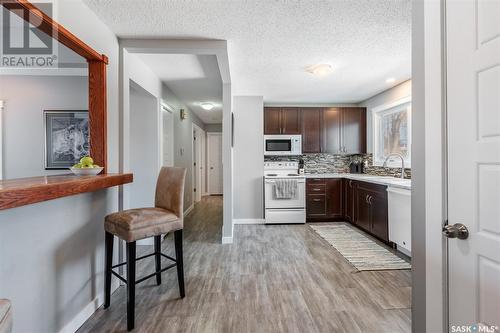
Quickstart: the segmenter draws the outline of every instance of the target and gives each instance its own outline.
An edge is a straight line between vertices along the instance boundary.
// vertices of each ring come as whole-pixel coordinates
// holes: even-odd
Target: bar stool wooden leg
[[[182,236],[182,229],[174,232],[174,237],[176,257],[177,267],[178,283],[179,285],[180,297],[183,298],[185,297],[184,276],[183,263],[183,259]]]
[[[158,272],[156,275],[156,279],[157,285],[161,285],[161,239],[161,235],[157,235],[159,236],[154,236],[154,244],[155,260],[155,264],[156,272]]]
[[[135,283],[136,253],[136,241],[127,243],[126,247],[127,265],[127,330],[130,331],[134,328],[135,314]]]
[[[114,235],[105,231],[105,283],[104,281],[105,287],[105,298],[104,307],[105,309],[110,306],[111,290],[112,265],[113,251],[113,247]]]

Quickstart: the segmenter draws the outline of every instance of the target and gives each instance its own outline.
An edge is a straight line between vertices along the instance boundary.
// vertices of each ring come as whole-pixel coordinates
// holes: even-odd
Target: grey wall
[[[234,129],[234,182],[234,203],[234,219],[263,219],[263,165],[264,161],[263,142],[263,96],[233,96],[233,109],[235,122]]]
[[[367,108],[367,152],[372,153],[373,151],[373,135],[372,114],[371,110],[376,107],[392,102],[393,102],[411,95],[411,91],[412,87],[411,80],[407,80],[394,87],[376,95],[360,103],[359,102],[359,106],[363,106]]]
[[[183,167],[187,169],[184,197],[184,210],[188,209],[193,203],[193,186],[192,182],[193,176],[193,167],[192,163],[193,159],[192,124],[194,123],[203,129],[205,129],[205,124],[179,100],[175,94],[164,84],[162,86],[162,100],[174,109],[174,165],[177,167]],[[180,109],[184,109],[187,115],[186,119],[182,120],[180,118]]]
[[[14,314],[14,332],[58,332],[62,330],[73,333],[103,301],[103,221],[106,214],[118,210],[118,188],[113,188],[106,190],[67,197],[36,204],[0,211],[0,297],[12,299]],[[109,56],[109,64],[107,68],[108,142],[108,160],[110,172],[117,172],[118,165],[118,43],[115,35],[79,0],[55,2],[58,22],[98,51]]]
[[[51,174],[61,174],[62,170],[44,170],[44,159],[44,123],[43,110],[88,110],[88,77],[55,76],[3,75],[0,78],[0,99],[6,101],[4,112],[4,178],[8,179],[37,176]]]
[[[222,124],[206,124],[205,126],[205,130],[208,132],[222,132]]]
[[[158,157],[158,149],[159,144],[157,134],[157,114],[158,102],[156,98],[137,85],[131,83],[130,90],[130,122],[134,125],[130,127],[130,169],[134,176],[134,183],[129,186],[130,190],[130,208],[148,207],[154,205],[154,201],[158,167],[159,162]]]

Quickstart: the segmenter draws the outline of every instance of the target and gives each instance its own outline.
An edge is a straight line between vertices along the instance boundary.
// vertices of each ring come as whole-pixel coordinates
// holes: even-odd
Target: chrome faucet
[[[406,179],[404,178],[405,172],[404,157],[400,154],[396,153],[392,153],[387,156],[383,164],[384,169],[387,165],[387,163],[390,158],[390,157],[395,156],[400,158],[402,163],[401,174],[401,179]]]

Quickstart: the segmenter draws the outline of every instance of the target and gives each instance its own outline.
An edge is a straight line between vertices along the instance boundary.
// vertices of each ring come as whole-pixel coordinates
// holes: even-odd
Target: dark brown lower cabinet
[[[326,179],[326,212],[327,218],[335,219],[339,219],[343,218],[343,193],[342,189],[343,179],[340,178]]]
[[[325,195],[308,195],[306,204],[307,208],[307,216],[313,218],[321,218],[326,216],[326,199]]]
[[[371,192],[367,190],[362,187],[358,187],[356,192],[356,200],[355,209],[356,219],[354,224],[365,231],[370,232],[371,220],[371,208],[368,199],[371,193]]]
[[[385,188],[383,192],[378,192],[370,198],[371,212],[371,223],[372,221],[371,229],[371,233],[377,237],[385,241],[389,241],[388,234],[388,208],[387,193]]]
[[[355,218],[354,213],[355,209],[356,195],[355,188],[356,190],[356,181],[348,179],[343,179],[344,193],[344,216],[347,221],[353,223],[355,222]]]
[[[355,213],[356,217],[355,221],[355,225],[377,237],[384,241],[388,241],[388,208],[386,186],[362,182],[357,182],[357,189]]]
[[[316,179],[306,179],[306,211],[307,221],[314,222],[337,220],[343,220],[343,185],[341,178],[336,179],[324,179],[318,178]]]
[[[386,186],[353,180],[336,178],[326,179],[317,178],[315,179],[307,179],[306,184],[306,214],[308,222],[333,221],[337,221],[346,220],[361,229],[384,241],[388,242],[388,208]]]

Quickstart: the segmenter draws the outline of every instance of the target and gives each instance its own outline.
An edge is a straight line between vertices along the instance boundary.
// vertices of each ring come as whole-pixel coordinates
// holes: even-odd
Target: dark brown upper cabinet
[[[338,154],[343,152],[341,149],[341,124],[342,110],[339,108],[327,108],[323,110],[322,121],[323,137],[322,152],[334,154]]]
[[[264,134],[281,134],[281,108],[277,107],[268,107],[264,108]]]
[[[301,114],[299,108],[281,108],[281,118],[282,134],[301,134]]]
[[[301,134],[301,116],[299,108],[287,107],[264,107],[264,134]]]
[[[320,153],[322,150],[322,115],[323,109],[319,108],[300,108],[301,116],[301,121],[302,129],[301,127],[302,137],[302,153]]]
[[[353,107],[324,108],[323,115],[323,146],[324,148],[322,152],[334,154],[351,154],[366,153],[366,108]]]
[[[348,108],[342,108],[341,124],[342,132],[342,144],[341,144],[344,153],[349,153],[353,154],[360,153],[366,153],[366,108],[360,107],[350,107]]]

